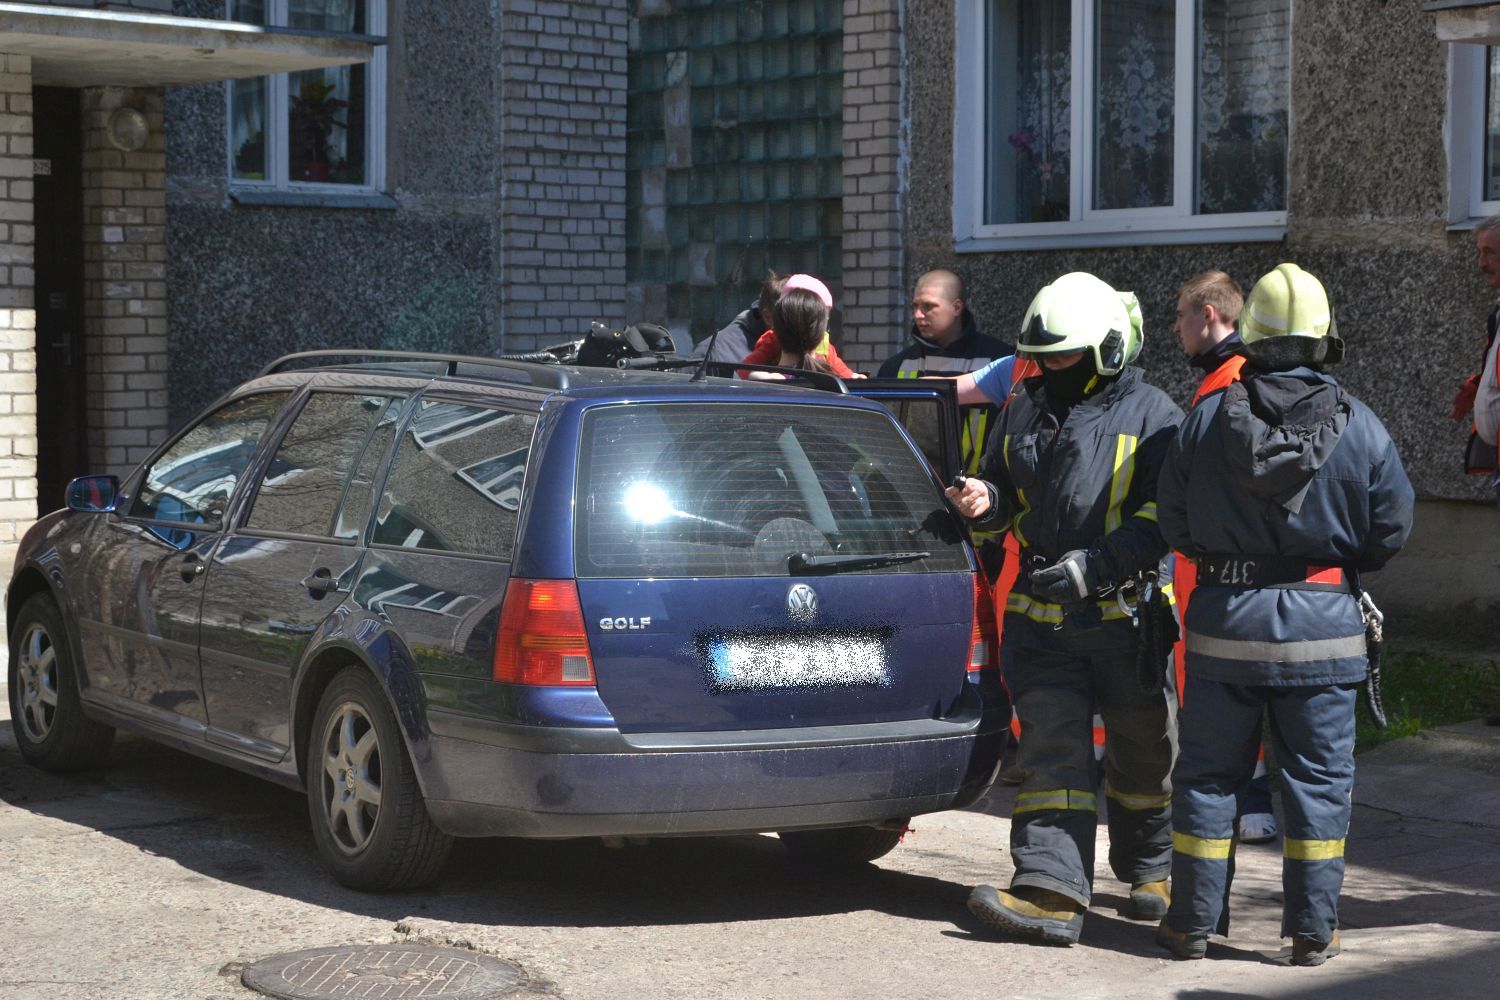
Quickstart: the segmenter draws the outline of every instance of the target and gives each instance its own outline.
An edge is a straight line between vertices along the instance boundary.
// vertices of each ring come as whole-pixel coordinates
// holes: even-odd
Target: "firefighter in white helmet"
[[[1173,897],[1156,939],[1179,959],[1203,958],[1210,932],[1227,933],[1236,801],[1251,778],[1264,714],[1269,713],[1273,756],[1280,766],[1285,814],[1282,936],[1292,938],[1292,964],[1314,966],[1339,953],[1337,904],[1342,882],[1354,768],[1356,686],[1363,680],[1379,634],[1379,614],[1359,586],[1359,573],[1380,568],[1399,550],[1410,532],[1414,494],[1390,438],[1378,418],[1322,370],[1343,355],[1325,290],[1315,277],[1293,264],[1282,264],[1258,281],[1239,320],[1247,361],[1240,381],[1201,401],[1187,418],[1167,457],[1160,484],[1160,520],[1167,542],[1197,562],[1197,582],[1185,621],[1187,692],[1173,805]]]
[[[1175,748],[1174,693],[1164,679],[1166,660],[1154,666],[1154,683],[1142,684],[1133,598],[1139,585],[1156,578],[1167,547],[1157,526],[1156,487],[1159,470],[1182,413],[1163,392],[1145,383],[1141,371],[1129,365],[1142,345],[1136,298],[1086,273],[1069,273],[1038,292],[1023,321],[1017,355],[1038,362],[1042,374],[1023,380],[990,435],[978,477],[946,491],[957,508],[978,525],[1008,527],[1021,545],[1022,571],[1005,607],[1002,667],[1021,722],[1019,766],[1029,772],[1018,793],[1010,832],[1014,874],[1008,891],[980,885],[970,896],[969,908],[986,926],[1004,933],[1067,944],[1077,941],[1092,891],[1098,798],[1091,726],[1095,705],[1105,721],[1110,863],[1115,875],[1130,886],[1130,916],[1157,921],[1167,910],[1170,857],[1170,772]]]

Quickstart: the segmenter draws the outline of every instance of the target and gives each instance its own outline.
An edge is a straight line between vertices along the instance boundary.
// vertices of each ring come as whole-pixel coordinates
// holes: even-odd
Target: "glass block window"
[[[634,3],[628,68],[627,181],[627,279],[641,294],[646,320],[687,327],[696,340],[710,335],[753,301],[766,271],[809,272],[833,282],[840,276],[842,232],[842,0],[680,0],[671,4]]]
[[[228,82],[229,123],[228,127],[229,177],[236,187],[317,191],[373,190],[381,185],[383,171],[385,46],[378,46],[372,62]],[[384,33],[385,3],[381,0],[228,0],[228,18],[295,31],[365,35]]]

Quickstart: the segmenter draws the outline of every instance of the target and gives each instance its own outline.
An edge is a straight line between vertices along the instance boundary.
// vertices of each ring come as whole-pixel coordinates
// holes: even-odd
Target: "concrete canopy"
[[[1500,3],[1495,0],[1430,0],[1422,6],[1425,11],[1434,13],[1436,34],[1440,42],[1500,45]]]
[[[0,2],[0,53],[31,56],[34,84],[41,86],[83,87],[109,85],[135,87],[195,84],[365,62],[384,39],[367,36],[292,31],[228,21],[100,11]]]

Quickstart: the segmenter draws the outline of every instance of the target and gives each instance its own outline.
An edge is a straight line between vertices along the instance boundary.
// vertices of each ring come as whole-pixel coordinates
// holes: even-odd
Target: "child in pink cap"
[[[768,329],[757,341],[752,350],[742,361],[747,364],[776,365],[782,356],[782,346],[773,329]],[[816,277],[801,272],[788,277],[782,288],[782,294],[797,289],[805,290],[817,295],[827,309],[832,310],[833,298],[826,284]],[[847,366],[838,355],[825,330],[824,337],[814,352],[827,363],[832,374],[842,378],[861,377]],[[742,378],[747,376],[746,369],[738,372]]]

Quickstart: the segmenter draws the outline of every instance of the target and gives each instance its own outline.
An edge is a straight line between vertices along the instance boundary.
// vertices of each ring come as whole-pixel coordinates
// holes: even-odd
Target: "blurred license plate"
[[[800,636],[721,638],[708,643],[709,667],[714,687],[719,690],[738,690],[870,686],[887,686],[890,682],[883,641],[879,637],[861,636],[836,637]]]

